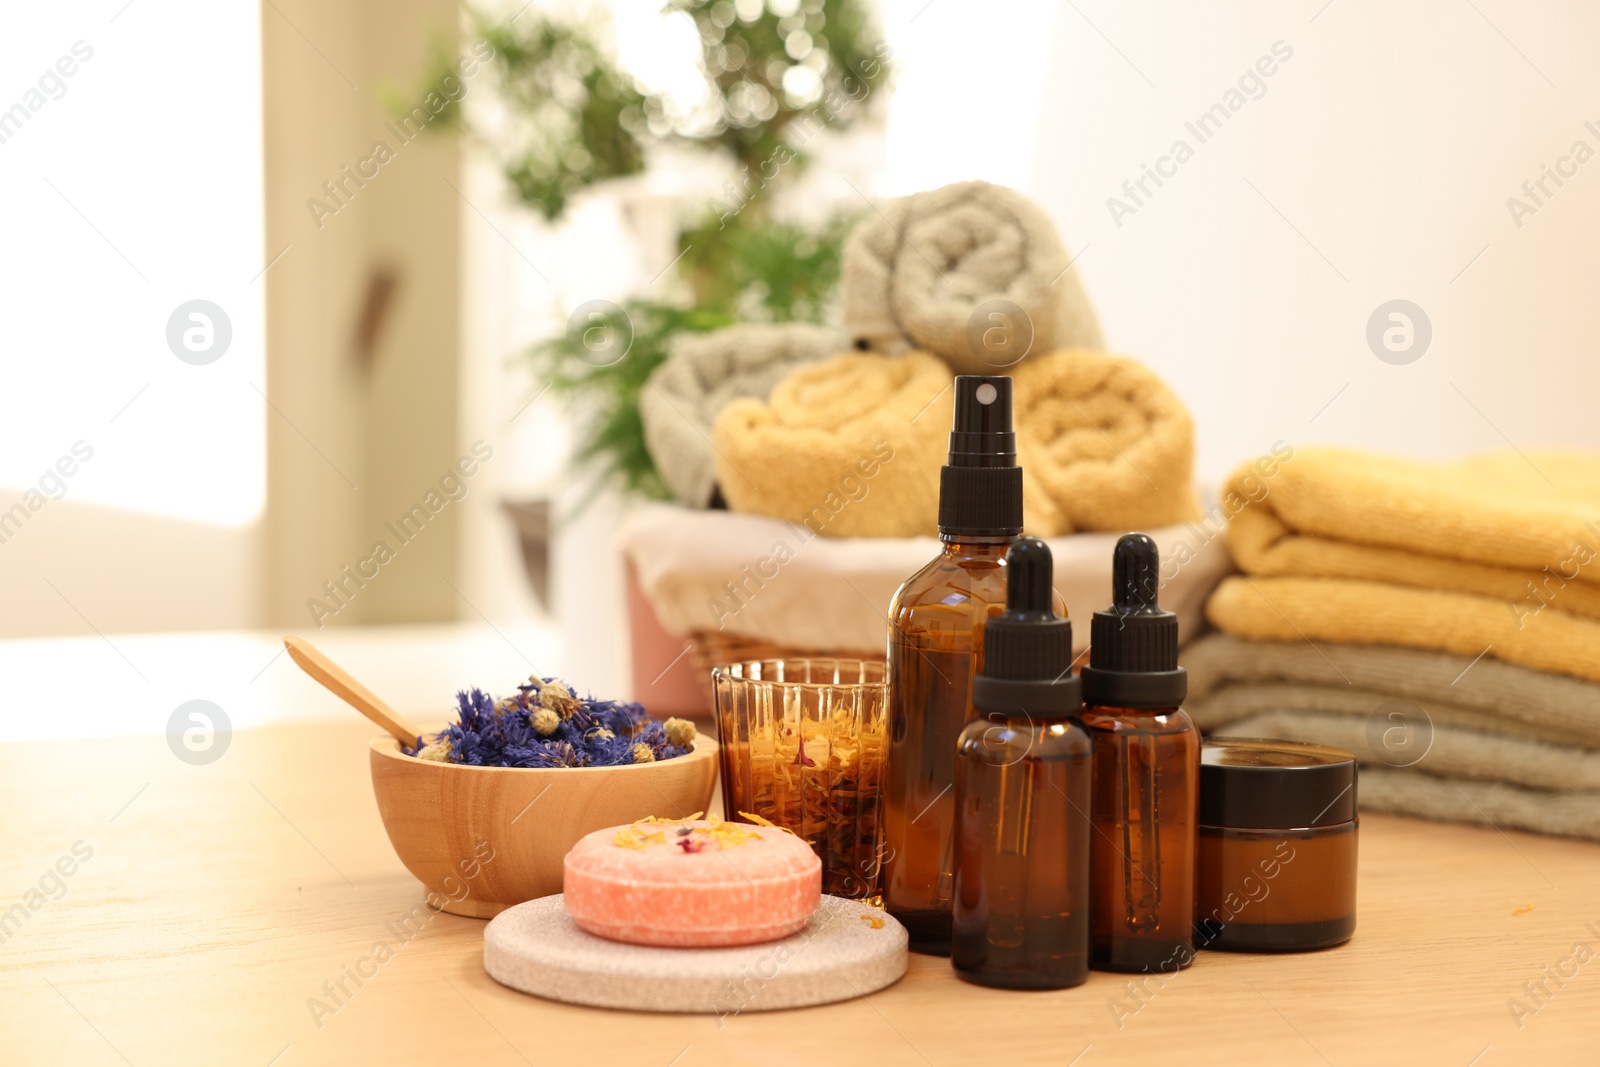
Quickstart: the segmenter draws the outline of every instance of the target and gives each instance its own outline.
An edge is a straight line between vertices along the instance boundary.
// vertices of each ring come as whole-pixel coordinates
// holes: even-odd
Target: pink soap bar
[[[578,927],[597,936],[633,944],[684,947],[713,947],[752,944],[788,936],[804,927],[821,902],[821,862],[806,842],[783,830],[746,823],[696,821],[650,821],[596,831],[582,838],[565,856],[563,892],[566,909]]]

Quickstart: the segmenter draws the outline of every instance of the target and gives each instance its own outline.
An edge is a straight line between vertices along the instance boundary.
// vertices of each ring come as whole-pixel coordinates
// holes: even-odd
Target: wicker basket
[[[711,672],[714,667],[731,663],[767,659],[786,659],[823,657],[871,660],[885,658],[885,650],[881,648],[869,650],[803,649],[781,645],[755,638],[709,630],[693,632],[690,636],[693,655],[705,697],[707,716],[715,716]]]

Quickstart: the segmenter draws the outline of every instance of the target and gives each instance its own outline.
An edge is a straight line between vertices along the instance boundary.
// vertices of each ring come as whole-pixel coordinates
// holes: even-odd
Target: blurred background
[[[325,637],[355,668],[387,661],[386,685],[432,692],[554,668],[597,693],[629,691],[628,580],[614,531],[636,501],[663,494],[642,447],[634,398],[671,332],[739,321],[835,321],[839,240],[878,201],[974,177],[1015,187],[1046,207],[1071,251],[1112,350],[1137,356],[1171,384],[1195,414],[1202,486],[1280,441],[1344,443],[1427,457],[1554,444],[1600,446],[1589,400],[1600,380],[1591,347],[1600,187],[1600,78],[1588,56],[1600,11],[1578,3],[1426,2],[1403,6],[1343,0],[1208,6],[1027,0],[983,8],[956,0],[637,0],[460,5],[447,0],[106,3],[10,9],[0,50],[0,190],[10,205],[1,246],[0,667],[18,698],[5,714],[12,737],[159,731],[182,700],[215,699],[241,726],[282,712],[277,634]],[[596,300],[627,308],[631,356],[598,366],[570,342]],[[1378,357],[1368,321],[1399,299],[1426,341],[1401,363]],[[394,634],[445,650],[428,666],[383,660]],[[112,693],[72,716],[42,714],[67,686]],[[1188,128],[1232,93],[1243,102],[1199,139]],[[801,146],[757,186],[739,176]],[[842,80],[870,60],[882,73],[851,88]]]

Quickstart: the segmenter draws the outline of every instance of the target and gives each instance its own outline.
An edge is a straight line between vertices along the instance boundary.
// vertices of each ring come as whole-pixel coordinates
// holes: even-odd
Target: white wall
[[[259,616],[259,517],[265,497],[262,199],[260,27],[255,4],[10,5],[0,39],[0,114],[0,196],[7,206],[0,252],[0,512],[14,517],[0,533],[0,637],[251,625]],[[170,315],[196,298],[218,305],[231,324],[231,342],[211,364],[180,361],[166,339]]]
[[[1600,160],[1585,166],[1518,229],[1505,202],[1581,138],[1598,153],[1600,102],[1590,44],[1600,38],[1600,8],[1579,4],[1306,2],[1193,5],[1170,2],[1120,6],[1104,0],[1023,4],[979,17],[961,3],[892,0],[885,21],[904,71],[890,120],[890,194],[970,176],[1012,182],[1040,200],[1057,219],[1103,320],[1110,345],[1150,363],[1184,395],[1198,420],[1200,476],[1211,481],[1276,440],[1334,442],[1428,456],[1545,444],[1600,446],[1591,400],[1600,376],[1588,342],[1600,212]],[[1381,363],[1365,342],[1366,321],[1379,304],[1398,297],[1416,302],[1432,320],[1430,350],[1409,366]],[[1201,145],[1185,128],[1279,40],[1294,52],[1213,138]],[[1105,202],[1182,137],[1195,155],[1118,227]],[[930,102],[945,112],[938,136],[911,144],[895,133]],[[933,72],[946,84],[919,101],[917,86]],[[1042,95],[1036,103],[1020,90],[1042,70]],[[1018,115],[1033,119],[1031,136],[1013,137]],[[994,44],[996,27],[1015,39],[1012,49]],[[1041,62],[1035,38],[1044,33],[1052,42]]]
[[[172,519],[88,504],[68,498],[46,505],[0,548],[0,639],[52,635],[86,635],[160,631],[237,629],[258,625],[260,526],[233,527]]]

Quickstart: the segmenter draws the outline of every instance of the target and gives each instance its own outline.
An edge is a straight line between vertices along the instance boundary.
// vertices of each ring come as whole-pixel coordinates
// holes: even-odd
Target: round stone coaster
[[[882,989],[899,979],[907,970],[908,940],[905,929],[885,912],[859,902],[826,895],[807,926],[790,937],[755,945],[699,949],[638,946],[599,938],[580,930],[566,913],[562,895],[556,894],[511,907],[489,922],[484,935],[485,972],[502,985],[550,999],[593,1006],[634,1010],[725,1015],[815,1005],[848,999]]]

